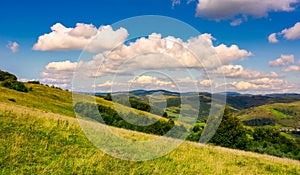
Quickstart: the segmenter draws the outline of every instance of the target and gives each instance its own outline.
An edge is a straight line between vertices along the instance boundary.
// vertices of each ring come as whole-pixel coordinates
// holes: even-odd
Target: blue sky
[[[103,25],[110,25],[127,18],[143,15],[159,15],[171,17],[187,23],[203,34],[208,33],[216,39],[211,39],[214,47],[224,44],[228,49],[232,45],[238,46],[238,50],[243,50],[253,54],[238,55],[229,62],[226,62],[224,69],[230,71],[226,76],[229,90],[254,93],[265,93],[268,89],[272,92],[283,92],[288,91],[299,92],[299,82],[300,64],[297,63],[300,58],[300,28],[296,25],[300,20],[300,8],[297,0],[284,0],[280,2],[262,3],[257,0],[258,8],[249,0],[239,3],[232,0],[225,0],[226,6],[213,0],[211,4],[204,0],[187,2],[183,1],[172,7],[172,1],[150,0],[130,0],[74,1],[19,1],[9,0],[1,2],[0,11],[0,69],[14,73],[23,80],[38,79],[45,83],[53,84],[70,89],[72,76],[69,81],[60,79],[58,75],[50,77],[61,69],[50,67],[51,63],[57,63],[52,65],[59,67],[59,63],[66,66],[65,62],[75,63],[79,57],[82,49],[33,49],[34,45],[39,42],[39,37],[52,32],[50,28],[58,22],[67,28],[75,28],[77,23],[92,24],[97,28]],[[157,77],[152,77],[148,75],[140,78],[154,84],[163,81]],[[278,43],[272,42],[267,38],[274,32]],[[184,30],[181,38],[186,42],[187,38],[197,36],[184,36]],[[113,85],[106,76],[106,85]],[[238,66],[242,66],[244,72],[237,70]],[[253,74],[253,77],[245,77],[246,74]],[[47,70],[47,66],[52,68],[52,72]],[[272,71],[278,76],[270,76]],[[237,22],[236,26],[231,25],[233,21]],[[284,33],[283,29],[291,29]],[[65,70],[60,71],[66,75]],[[232,76],[233,73],[240,74]],[[162,35],[162,39],[167,36]],[[261,84],[266,81],[266,85]]]

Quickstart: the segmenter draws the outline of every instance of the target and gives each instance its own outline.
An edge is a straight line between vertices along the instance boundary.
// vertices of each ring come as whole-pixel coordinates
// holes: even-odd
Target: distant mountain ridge
[[[149,90],[137,89],[139,90],[124,91],[120,91],[112,92],[112,94],[129,93],[129,94],[138,95],[149,95],[153,93],[160,92],[167,95],[172,95],[189,94],[193,94],[198,93],[204,95],[211,94],[213,93],[207,92],[191,92],[193,91],[187,92],[179,92],[166,90],[162,89],[153,90]],[[299,97],[300,99],[300,94],[296,93],[280,93],[262,94],[249,94],[251,93],[244,94],[237,92],[233,92],[230,91],[226,92],[220,92],[215,94],[224,94],[227,96],[257,96],[276,97]],[[110,92],[97,92],[94,94],[99,95],[105,95]],[[91,93],[86,93],[89,94],[93,94]]]
[[[293,102],[300,101],[300,94],[294,93],[283,93],[258,95],[256,94],[243,94],[236,92],[223,92],[217,94],[222,95],[226,95],[227,103],[230,106],[238,110],[246,109],[263,105],[277,103],[289,103]],[[199,99],[203,102],[210,103],[210,100],[212,96],[212,94],[208,92],[184,92],[182,93],[178,92],[174,92],[166,90],[132,90],[134,91],[124,92],[114,92],[111,94],[117,95],[128,94],[136,96],[145,96],[150,95],[154,93],[161,93],[164,95],[178,97],[182,95],[185,96],[192,96],[196,94],[199,94]],[[105,96],[108,93],[95,93],[95,95]]]

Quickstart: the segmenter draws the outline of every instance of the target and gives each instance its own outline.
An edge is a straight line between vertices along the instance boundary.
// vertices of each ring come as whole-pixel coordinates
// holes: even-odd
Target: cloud
[[[223,44],[220,45],[215,47],[216,51],[218,54],[219,58],[223,64],[228,64],[234,61],[239,60],[244,60],[246,57],[253,56],[253,54],[251,52],[241,49],[236,45],[232,45],[229,47]]]
[[[176,5],[180,5],[181,1],[182,0],[172,0],[172,7],[173,9]]]
[[[46,65],[44,70],[41,74],[42,80],[40,80],[44,83],[57,86],[59,87],[71,89],[71,83],[74,71],[78,64],[77,62],[70,62],[68,59],[67,61],[57,62],[51,62]]]
[[[199,0],[197,5],[196,12],[196,16],[209,19],[215,20],[217,21],[236,18],[234,17],[241,15],[245,17],[248,16],[252,16],[258,18],[267,16],[269,12],[281,12],[279,11],[288,12],[296,10],[292,5],[298,2],[297,0],[282,0],[278,1],[266,0],[221,0],[223,1],[215,0]]]
[[[239,18],[234,20],[229,24],[232,26],[237,26],[243,23],[243,19],[241,18]]]
[[[281,57],[273,61],[271,61],[269,62],[269,66],[274,67],[281,67],[286,66],[290,64],[293,64],[294,62],[294,55],[281,55]]]
[[[229,84],[232,85],[238,90],[246,90],[253,89],[253,90],[258,88],[258,86],[254,84],[249,82],[242,81],[240,82],[233,82]]]
[[[46,70],[64,71],[72,71],[76,68],[77,64],[78,63],[74,62],[73,63],[68,60],[67,61],[59,62],[52,62],[47,65],[46,64],[46,68],[45,66]]]
[[[13,53],[15,53],[19,51],[19,44],[16,42],[9,41],[6,47],[9,49],[11,49],[9,50]]]
[[[89,24],[77,23],[75,28],[73,28],[67,33],[71,36],[78,37],[90,38],[96,35],[98,31],[97,31],[96,27],[95,27],[91,24]],[[60,25],[62,24],[57,23],[58,24],[56,24],[52,27],[54,31],[55,29],[55,25],[57,25],[61,26],[62,31],[63,30],[66,28]]]
[[[243,60],[247,57],[252,55],[251,52],[241,49],[236,45],[226,46],[224,43],[214,47],[213,41],[214,39],[211,34],[203,34],[185,41],[174,37],[173,36],[163,37],[159,34],[154,33],[146,37],[140,38],[128,44],[124,44],[117,48],[111,51],[105,51],[102,53],[94,56],[90,59],[77,62],[64,61],[62,62],[52,62],[47,65],[41,75],[45,83],[46,82],[61,84],[69,83],[73,76],[73,72],[74,68],[79,67],[77,70],[77,74],[90,79],[100,77],[108,77],[117,74],[120,76],[126,76],[135,75],[136,71],[161,70],[175,72],[184,71],[188,69],[200,70],[207,69],[214,69],[220,66],[220,64],[229,64],[234,61]],[[150,82],[158,87],[169,86],[168,82],[160,79],[156,79],[149,77],[141,77],[135,80],[138,84],[143,85],[143,82]],[[199,84],[202,86],[207,85],[207,80]],[[195,54],[200,56],[199,58],[195,58]],[[99,71],[98,69],[101,64]]]
[[[241,92],[254,93],[265,93],[282,92],[295,92],[299,89],[297,85],[279,78],[283,77],[274,72],[268,73],[268,74],[261,72],[244,69],[241,65],[224,65],[222,70],[227,78],[227,84],[225,84],[228,90]],[[184,91],[191,91],[198,88],[198,91],[207,91],[211,86],[218,87],[224,86],[219,82],[215,82],[204,77],[201,79],[191,79],[190,77],[180,78],[176,77],[172,79],[146,75],[142,75],[129,79],[125,78],[122,82],[122,78],[111,80],[106,80],[105,81],[105,76],[99,78],[103,81],[92,88],[96,88],[96,91],[107,92],[113,89],[113,91],[120,91],[130,89],[162,89],[178,91],[177,85]],[[66,61],[63,62],[53,62],[48,64],[41,75],[43,77],[42,82],[46,82],[48,84],[58,86],[64,88],[71,89],[71,82],[73,75],[73,69],[81,63]],[[97,66],[91,67],[93,63],[84,66],[93,69]],[[93,83],[96,77],[89,77]],[[91,69],[86,69],[88,74]],[[300,70],[299,66],[296,70]],[[95,69],[90,72],[96,71]]]
[[[180,5],[181,4],[181,0],[172,0],[172,7],[173,9],[176,5]],[[189,3],[196,1],[194,0],[186,0],[186,4],[191,4]]]
[[[172,82],[168,81],[164,81],[160,80],[156,77],[144,75],[143,76],[139,76],[134,79],[129,81],[129,83],[137,84],[142,85],[150,85],[156,87],[163,87],[167,85],[172,85]]]
[[[57,23],[51,27],[52,32],[43,35],[39,37],[37,43],[34,44],[33,50],[50,51],[59,50],[80,50],[85,49],[88,51],[95,52],[103,50],[108,50],[112,49],[125,41],[128,36],[128,33],[126,29],[122,28],[115,30],[113,30],[111,26],[107,25],[108,26],[101,26],[98,30],[94,25],[90,24],[77,23],[75,28],[67,28],[59,23]],[[86,48],[84,47],[89,46]]]
[[[296,71],[300,71],[300,66],[294,65],[292,65],[286,68],[282,69],[283,72],[289,72]]]
[[[278,78],[283,76],[281,75],[280,75],[275,72],[271,72],[268,74],[261,72],[253,70],[250,70],[244,69],[242,65],[223,65],[223,66],[218,68],[211,72],[214,74],[220,75],[223,76],[223,74],[226,78],[235,79],[249,79],[266,78]]]
[[[269,35],[268,40],[270,43],[278,43],[279,42],[276,36],[276,33],[273,33]]]
[[[269,39],[268,37],[270,43],[276,43],[278,42],[277,37],[283,36],[286,40],[293,40],[300,39],[300,22],[297,22],[293,27],[284,29],[280,32],[276,33],[271,33],[273,34],[269,35]]]
[[[128,45],[124,45],[108,53],[105,57],[110,58],[106,60],[104,67],[106,72],[116,72],[116,70],[123,72],[131,72],[138,69],[171,69],[202,68],[204,67],[208,69],[221,64],[228,64],[234,61],[243,60],[247,57],[253,55],[251,52],[241,49],[236,45],[227,46],[223,44],[216,46],[213,45],[214,38],[209,34],[204,34],[191,38],[185,42],[180,39],[169,36],[164,38],[159,34],[154,33],[145,38],[145,37],[138,39],[134,42],[132,42]],[[199,54],[199,58],[194,56]],[[121,66],[126,64],[128,66]]]
[[[205,86],[211,86],[213,82],[211,81],[213,80],[206,79],[208,80],[203,80],[199,82],[200,85]]]
[[[299,39],[300,37],[300,22],[297,22],[293,27],[286,29],[282,30],[281,33],[284,37],[284,38],[288,40],[292,40]]]
[[[235,91],[245,92],[250,93],[264,93],[287,92],[296,92],[297,86],[298,85],[289,82],[285,80],[273,78],[260,78],[262,79],[258,79],[247,81],[242,81],[230,82],[227,84],[228,90]]]
[[[126,89],[132,90],[143,89],[148,90],[159,89],[163,89],[173,91],[178,91],[179,89],[182,91],[192,91],[190,87],[194,87],[194,90],[198,88],[198,90],[203,91],[207,91],[207,88],[211,87],[211,85],[215,83],[211,80],[207,79],[199,80],[191,79],[190,77],[170,79],[162,76],[144,75],[140,75],[142,76],[137,76],[132,78],[127,81],[119,81],[113,80],[115,81],[108,80],[98,84],[94,87],[98,88],[97,90],[102,92],[105,91],[123,91]]]

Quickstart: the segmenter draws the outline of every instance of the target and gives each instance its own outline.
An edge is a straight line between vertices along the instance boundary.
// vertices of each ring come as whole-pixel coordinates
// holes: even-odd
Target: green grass
[[[33,89],[27,93],[23,93],[0,86],[0,103],[4,104],[17,105],[29,107],[35,109],[39,109],[47,112],[51,112],[72,117],[75,117],[72,98],[72,93],[67,91],[49,87],[43,85],[31,84],[25,83],[26,87]],[[150,118],[166,120],[165,118],[161,118],[160,116],[146,112],[137,110],[132,108],[108,101],[98,97],[94,97],[87,95],[81,95],[86,99],[92,102],[96,102],[104,106],[110,107],[114,109],[118,109],[118,111],[124,114],[128,114],[129,112],[133,112],[144,115]]]
[[[76,119],[58,114],[56,114],[37,109],[33,110],[27,107],[15,105],[0,105],[0,174],[300,174],[300,165],[299,161],[284,159],[263,155],[218,147],[208,146],[202,146],[196,143],[186,142],[169,154],[154,160],[136,162],[117,159],[110,156],[93,146],[85,136],[78,124]],[[112,128],[115,132],[124,137],[132,139],[143,140],[156,138],[158,136],[149,135],[131,131],[116,128]]]
[[[202,146],[196,143],[186,142],[167,155],[154,160],[136,162],[117,159],[106,154],[94,146],[86,137],[80,127],[73,111],[72,94],[73,93],[41,85],[29,84],[25,84],[28,88],[32,87],[32,91],[24,93],[0,87],[0,174],[109,174],[300,174],[300,165],[299,161],[285,159],[264,155],[212,146]],[[110,127],[115,132],[124,138],[143,141],[161,137]],[[109,107],[113,107],[113,103],[96,97],[96,102]],[[132,110],[125,106],[117,106],[120,110],[125,111]],[[136,111],[152,117],[158,117],[145,112]]]
[[[280,128],[281,127],[296,128],[300,128],[300,102],[295,102],[291,103],[278,103],[265,105],[248,109],[244,110],[241,111],[236,114],[240,119],[244,120],[248,120],[262,118],[267,118],[271,119],[275,121],[275,126]]]
[[[26,87],[30,88],[31,86],[32,90],[31,92],[25,93],[20,92],[6,88],[0,86],[0,103],[5,104],[15,105],[15,104],[28,107],[33,108],[39,109],[48,112],[52,112],[68,116],[75,117],[75,114],[73,109],[72,98],[72,93],[65,91],[53,88],[47,87],[43,85],[29,84],[25,83]],[[14,102],[8,99],[13,99],[16,101]]]
[[[281,119],[289,119],[294,117],[287,114],[281,112],[275,109],[274,110],[274,105],[263,105],[265,106],[260,106],[261,109],[262,107],[262,109],[270,111],[273,115]],[[276,104],[275,105],[276,107]]]

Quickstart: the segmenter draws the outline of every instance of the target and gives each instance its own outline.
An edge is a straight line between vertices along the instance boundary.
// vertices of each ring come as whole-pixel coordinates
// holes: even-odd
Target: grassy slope
[[[133,162],[116,159],[105,154],[92,145],[81,130],[77,121],[74,117],[72,106],[71,93],[39,85],[26,85],[33,86],[33,91],[26,94],[0,87],[0,174],[102,174],[180,174],[292,174],[300,174],[300,165],[299,161],[277,158],[269,156],[217,147],[205,146],[200,146],[195,143],[186,142],[177,149],[165,156],[157,159],[143,162]],[[149,135],[121,129],[113,128],[113,130],[124,137],[139,140],[147,140],[158,136]],[[109,102],[99,99],[96,100],[103,105],[111,105]],[[7,99],[14,98],[17,102],[12,102]]]
[[[32,87],[32,91],[25,93],[20,92],[6,88],[0,86],[0,103],[11,104],[15,104],[23,106],[31,107],[39,109],[48,112],[52,112],[72,117],[75,117],[74,108],[73,110],[72,94],[71,92],[49,87],[43,85],[29,84],[27,82],[26,86],[29,88]],[[151,118],[159,119],[161,117],[156,115],[142,111],[136,110],[123,105],[115,104],[111,102],[95,96],[96,101],[100,104],[109,107],[113,108],[117,108],[119,112],[121,112],[125,114],[131,112],[129,111],[134,111],[140,114],[143,114]],[[17,102],[10,102],[9,99],[13,99]]]
[[[296,102],[292,103],[282,103],[270,104],[244,110],[236,114],[243,120],[249,120],[259,118],[269,118],[275,121],[275,122],[278,126],[279,127],[296,127],[300,128],[300,102]]]
[[[16,104],[21,106],[25,106],[42,110],[46,112],[52,112],[68,116],[75,117],[75,114],[73,109],[72,98],[72,94],[69,92],[53,88],[47,87],[43,85],[30,84],[26,84],[27,88],[32,87],[32,91],[25,93],[20,92],[2,87],[0,85],[0,103],[5,104],[12,104],[10,105]],[[13,99],[17,102],[12,102],[8,100]]]
[[[153,160],[141,162],[133,162],[113,158],[94,147],[87,139],[77,123],[76,119],[35,109],[14,105],[5,105],[1,103],[0,108],[0,174],[154,174],[259,174],[300,174],[300,165],[299,161],[277,158],[269,156],[217,147],[205,146],[201,146],[195,143],[186,142],[166,156]],[[127,138],[136,139],[151,139],[157,136],[148,135],[116,128],[113,128],[114,131]]]

